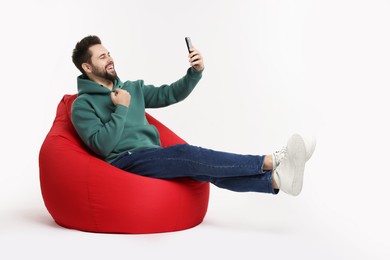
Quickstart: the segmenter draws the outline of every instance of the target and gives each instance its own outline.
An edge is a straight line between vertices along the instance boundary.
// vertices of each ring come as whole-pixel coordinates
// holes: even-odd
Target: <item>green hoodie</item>
[[[163,85],[159,87],[144,84],[143,80],[121,82],[119,78],[114,82],[113,92],[117,88],[121,88],[127,90],[131,96],[130,107],[119,105],[115,106],[112,102],[109,89],[101,85],[90,80],[82,75],[77,78],[78,88],[78,96],[75,100],[72,106],[72,122],[76,130],[83,141],[97,156],[108,162],[112,162],[117,156],[125,152],[131,152],[143,149],[161,147],[158,130],[148,123],[145,116],[145,108],[155,108],[167,106],[183,100],[189,95],[202,77],[202,72],[197,72],[194,68],[189,68],[185,76],[170,85]]]

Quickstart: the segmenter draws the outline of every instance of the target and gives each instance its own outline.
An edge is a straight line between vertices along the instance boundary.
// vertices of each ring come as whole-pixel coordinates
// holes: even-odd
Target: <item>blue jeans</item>
[[[190,177],[199,181],[212,183],[218,187],[239,192],[250,192],[277,193],[272,186],[272,171],[263,171],[263,165],[265,156],[247,155],[243,155],[216,151],[186,144],[182,144],[163,148],[156,148],[148,149],[131,153],[130,152],[122,154],[112,162],[112,165],[126,171],[144,176],[163,179],[168,179],[184,177]]]

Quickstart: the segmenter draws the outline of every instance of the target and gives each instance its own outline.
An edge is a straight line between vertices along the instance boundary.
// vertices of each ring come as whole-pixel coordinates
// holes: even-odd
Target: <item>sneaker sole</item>
[[[295,134],[289,139],[287,146],[287,150],[290,158],[287,159],[291,160],[289,161],[294,163],[294,175],[292,181],[292,189],[290,192],[291,195],[295,196],[299,195],[302,189],[303,183],[304,172],[306,159],[306,150],[305,143],[301,135]]]
[[[304,141],[306,152],[306,161],[308,161],[312,156],[316,147],[316,140],[315,136],[302,136],[303,141]]]

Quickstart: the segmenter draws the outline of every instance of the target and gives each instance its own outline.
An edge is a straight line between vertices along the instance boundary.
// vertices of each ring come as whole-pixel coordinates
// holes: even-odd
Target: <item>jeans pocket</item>
[[[127,161],[129,160],[125,159],[132,154],[130,151],[126,151],[128,152],[125,152],[118,156],[111,164],[112,165],[116,167],[121,169],[127,165]]]

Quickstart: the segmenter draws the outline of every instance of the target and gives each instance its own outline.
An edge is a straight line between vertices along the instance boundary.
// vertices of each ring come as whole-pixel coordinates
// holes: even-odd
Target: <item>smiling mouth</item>
[[[113,63],[106,66],[106,70],[114,71],[114,64]]]

